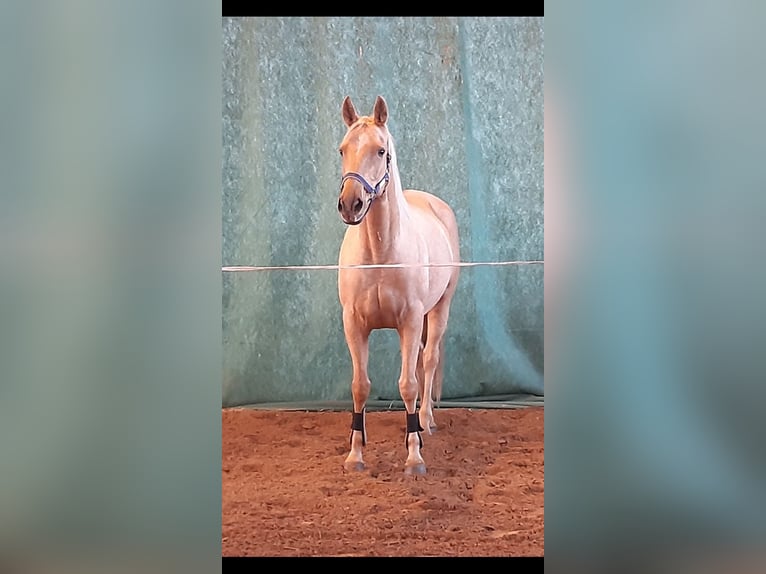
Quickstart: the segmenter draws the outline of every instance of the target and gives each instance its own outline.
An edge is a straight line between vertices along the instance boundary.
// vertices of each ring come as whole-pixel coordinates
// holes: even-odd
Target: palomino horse
[[[353,409],[350,450],[344,465],[348,470],[364,470],[363,447],[366,443],[365,408],[371,385],[368,375],[369,337],[371,330],[389,328],[398,330],[401,352],[401,373],[398,384],[406,410],[405,442],[408,452],[405,467],[406,474],[424,474],[426,466],[420,452],[422,445],[421,430],[430,433],[435,427],[432,404],[440,399],[443,374],[443,339],[447,326],[451,301],[457,286],[459,267],[449,265],[459,261],[458,227],[453,211],[443,200],[423,191],[402,189],[393,139],[387,128],[388,108],[384,99],[378,95],[371,116],[360,117],[348,96],[342,103],[342,118],[349,129],[339,147],[343,170],[338,207],[342,220],[349,225],[340,249],[339,296],[343,311],[344,330],[353,365],[352,393]],[[349,269],[343,267],[364,264],[398,266]],[[419,393],[421,410],[415,412]]]

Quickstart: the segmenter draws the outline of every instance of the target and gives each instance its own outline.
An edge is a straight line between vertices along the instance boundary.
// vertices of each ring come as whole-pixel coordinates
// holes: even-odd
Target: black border
[[[511,566],[516,574],[527,572],[544,572],[544,557],[363,557],[242,557],[222,556],[222,572],[252,572],[260,567],[272,565],[276,567],[293,562],[317,561],[335,563],[342,566],[344,562],[353,567],[354,562],[418,561],[435,562],[457,561],[468,562],[465,566],[471,566],[470,562],[490,563],[494,562],[501,566]],[[354,14],[354,16],[423,16],[427,17],[454,16],[544,17],[544,0],[512,3],[512,13],[500,14],[453,14],[439,15],[414,13],[406,14],[397,13],[391,14],[380,13],[381,5],[369,5],[376,9],[369,14],[361,13]],[[222,2],[222,17],[313,17],[305,14],[295,15],[278,10],[272,13],[262,13],[265,7],[263,3],[236,2],[232,0],[226,2]],[[319,17],[350,17],[349,15],[329,13],[331,14],[312,15]],[[272,3],[271,8],[278,8],[278,3]],[[354,6],[356,12],[362,6]]]
[[[323,562],[333,565],[343,566],[344,562],[351,567],[360,561],[364,563],[397,561],[401,563],[408,561],[432,563],[443,563],[459,561],[464,562],[466,567],[470,567],[473,562],[482,563],[486,566],[494,562],[497,566],[512,567],[514,574],[520,574],[528,572],[544,572],[544,557],[392,557],[269,557],[235,557],[223,556],[222,561],[222,572],[253,572],[260,567],[269,566],[279,567],[287,565],[291,562],[297,563],[311,561]]]
[[[408,16],[427,17],[493,16],[498,17],[544,17],[544,0],[528,0],[502,4],[502,8],[506,10],[506,13],[495,13],[488,7],[489,12],[483,13],[481,11],[468,14],[452,13],[438,15],[415,11],[410,13],[397,11],[393,5],[388,8],[388,14],[385,6],[378,3],[369,3],[366,7],[369,11],[365,12],[365,4],[353,6],[355,13],[352,15],[332,12],[323,14],[291,14],[285,11],[284,5],[275,2],[267,4],[232,0],[226,2],[222,1],[222,17],[345,17],[375,17],[379,16],[404,17]],[[338,8],[349,8],[348,4],[339,4]],[[493,5],[493,9],[498,9],[501,5]]]

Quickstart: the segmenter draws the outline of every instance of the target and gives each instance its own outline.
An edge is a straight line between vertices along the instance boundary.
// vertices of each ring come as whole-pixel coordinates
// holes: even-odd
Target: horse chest
[[[413,311],[413,301],[417,300],[413,292],[413,281],[398,269],[397,271],[350,278],[353,288],[343,291],[354,294],[342,298],[341,302],[345,310],[349,310],[358,321],[372,329],[379,328],[395,328],[399,323],[401,318]],[[422,313],[421,305],[417,305],[418,311]]]

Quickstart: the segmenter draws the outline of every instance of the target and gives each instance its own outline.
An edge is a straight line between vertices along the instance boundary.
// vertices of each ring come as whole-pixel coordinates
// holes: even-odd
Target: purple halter
[[[374,187],[361,175],[355,172],[347,172],[342,177],[341,190],[346,180],[350,179],[354,179],[361,183],[367,193],[372,196],[373,199],[376,198],[384,192],[389,181],[389,169],[391,157],[389,152],[387,150],[386,159],[386,170],[383,176]],[[380,186],[385,183],[382,189],[381,187]]]

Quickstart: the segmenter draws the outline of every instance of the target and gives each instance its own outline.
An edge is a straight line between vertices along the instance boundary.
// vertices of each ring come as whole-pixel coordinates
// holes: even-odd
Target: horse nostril
[[[361,199],[357,198],[356,198],[353,204],[353,210],[354,212],[358,212],[362,209],[363,203]]]
[[[339,212],[341,212],[343,209],[342,200],[339,198],[337,206]]]

